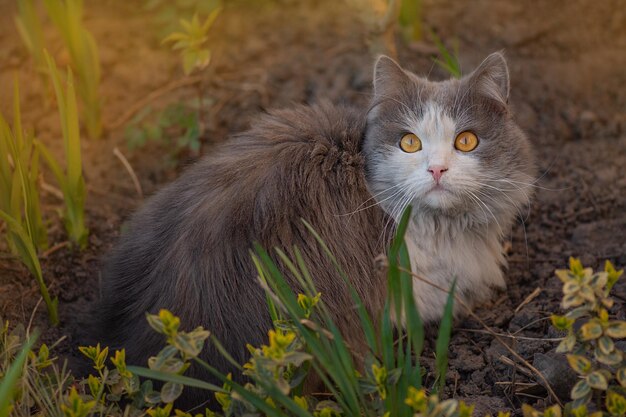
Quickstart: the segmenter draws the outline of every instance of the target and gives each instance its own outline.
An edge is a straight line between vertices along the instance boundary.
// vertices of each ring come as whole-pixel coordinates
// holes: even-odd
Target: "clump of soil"
[[[626,11],[619,0],[564,2],[545,0],[527,4],[489,0],[469,2],[423,0],[424,23],[446,41],[458,40],[461,68],[470,70],[491,52],[504,49],[511,70],[512,108],[536,149],[541,176],[536,181],[536,200],[511,232],[507,290],[475,313],[529,362],[549,373],[556,336],[547,318],[559,310],[560,282],[552,277],[554,269],[564,267],[569,256],[580,256],[584,264],[598,269],[606,258],[623,267],[626,263],[626,177],[621,174],[626,162],[626,57]],[[212,63],[203,82],[212,103],[204,116],[203,154],[232,134],[254,124],[254,116],[266,109],[322,100],[363,104],[369,99],[373,58],[368,51],[368,30],[350,5],[329,0],[312,2],[229,3],[218,20],[212,34]],[[90,235],[88,248],[80,253],[64,247],[43,258],[44,274],[58,300],[62,325],[50,329],[42,306],[34,311],[39,299],[38,288],[25,269],[3,249],[0,258],[0,315],[13,323],[30,321],[44,330],[43,341],[50,342],[67,335],[58,353],[71,359],[88,323],[89,308],[97,298],[100,261],[115,241],[124,220],[141,202],[126,171],[112,152],[116,146],[129,158],[147,196],[175,176],[192,159],[179,161],[178,169],[164,168],[162,148],[151,145],[134,152],[126,150],[123,128],[108,131],[103,141],[83,141],[88,196],[87,216]],[[178,56],[160,45],[158,21],[154,15],[121,2],[93,3],[86,7],[86,24],[98,42],[102,61],[105,126],[113,124],[137,101],[183,76]],[[479,414],[498,409],[519,410],[520,402],[549,402],[545,387],[472,317],[457,324],[450,346],[450,367],[445,394],[476,403]],[[11,91],[13,71],[20,71],[24,126],[34,126],[38,135],[60,155],[62,151],[56,110],[42,98],[43,89],[11,21],[16,6],[6,3],[0,16],[0,63],[0,90]],[[448,76],[432,62],[429,43],[413,44],[399,43],[399,60],[403,65],[421,75],[442,79]],[[52,193],[44,197],[44,210],[52,225],[50,240],[54,245],[66,240],[57,213],[62,204]],[[189,86],[165,94],[150,104],[156,108],[195,98],[196,91]],[[57,35],[48,27],[45,34],[60,65],[67,62]],[[616,285],[617,311],[625,312],[626,284]],[[0,111],[11,115],[9,94],[3,94]],[[425,361],[428,369],[433,351],[426,350]]]

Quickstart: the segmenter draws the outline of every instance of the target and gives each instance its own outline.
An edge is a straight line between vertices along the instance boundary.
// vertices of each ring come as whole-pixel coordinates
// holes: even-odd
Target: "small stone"
[[[565,355],[553,351],[546,354],[538,353],[534,355],[533,362],[533,366],[544,375],[545,378],[558,397],[563,400],[569,400],[570,394],[572,388],[578,380],[577,374],[570,368]],[[543,381],[539,378],[537,382],[543,385]]]

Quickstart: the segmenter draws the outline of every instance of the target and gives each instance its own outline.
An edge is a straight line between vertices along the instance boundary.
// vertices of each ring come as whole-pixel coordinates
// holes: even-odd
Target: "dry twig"
[[[136,191],[139,197],[143,200],[143,193],[141,185],[132,167],[126,158],[118,148],[114,146],[113,153],[121,162],[124,166],[126,170],[129,174],[134,185]]]

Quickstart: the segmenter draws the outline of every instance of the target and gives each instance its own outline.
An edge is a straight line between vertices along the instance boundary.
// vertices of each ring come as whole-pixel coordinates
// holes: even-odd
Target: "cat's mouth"
[[[449,192],[449,190],[440,183],[438,183],[434,185],[427,191],[427,194],[434,193],[442,193]]]

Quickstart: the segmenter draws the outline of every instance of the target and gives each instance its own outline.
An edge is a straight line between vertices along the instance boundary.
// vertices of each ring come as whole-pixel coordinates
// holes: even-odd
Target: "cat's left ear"
[[[470,86],[480,94],[497,101],[505,105],[508,103],[510,87],[509,74],[508,67],[505,58],[501,52],[495,52],[488,56],[478,67],[475,71],[468,75],[468,79]]]
[[[402,69],[398,63],[388,56],[380,55],[375,64],[373,80],[374,92],[374,96],[386,95],[390,95],[402,89],[406,85],[410,83],[410,79],[406,72]]]

